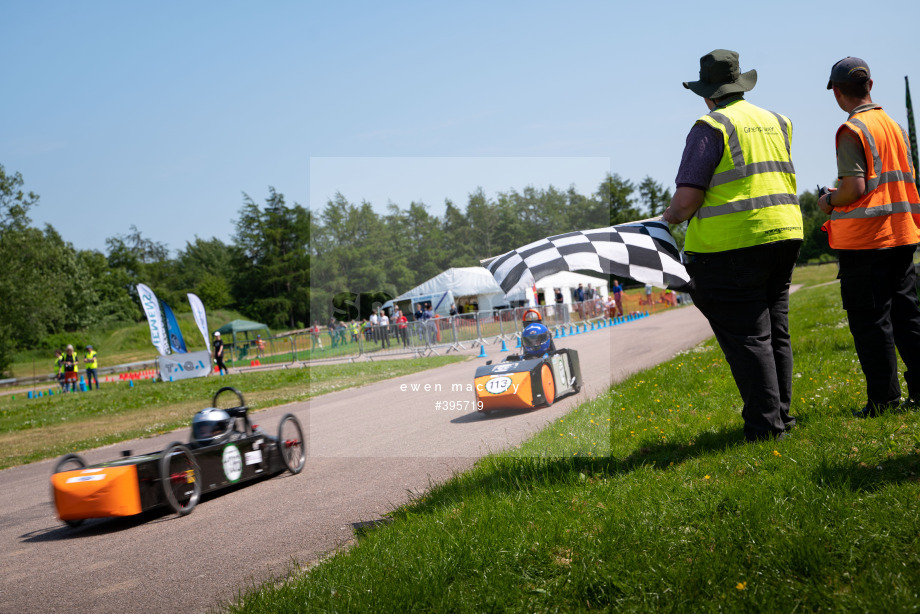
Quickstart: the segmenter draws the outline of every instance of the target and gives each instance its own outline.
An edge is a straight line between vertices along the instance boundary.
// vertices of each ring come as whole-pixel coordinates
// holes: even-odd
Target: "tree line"
[[[446,199],[443,215],[433,215],[425,204],[413,202],[405,208],[391,203],[380,213],[368,202],[352,203],[339,193],[317,210],[286,202],[283,194],[270,187],[262,204],[244,193],[231,242],[196,237],[173,255],[165,244],[144,236],[136,227],[105,240],[105,251],[74,249],[50,223],[41,229],[33,226],[28,212],[40,204],[38,194],[25,191],[20,173],[8,174],[0,164],[0,371],[6,370],[14,353],[23,349],[60,346],[63,334],[143,320],[134,286],[144,282],[176,311],[188,310],[187,292],[198,294],[208,310],[230,308],[276,329],[304,328],[314,321],[326,322],[333,313],[333,300],[344,293],[393,297],[452,267],[478,266],[481,259],[497,255],[543,237],[576,230],[607,226],[659,215],[671,200],[671,191],[648,176],[637,184],[609,172],[590,196],[568,189],[526,187],[488,197],[480,187],[461,205]],[[831,258],[814,191],[800,195],[806,236],[801,259]],[[675,236],[681,243],[683,228],[675,228]]]

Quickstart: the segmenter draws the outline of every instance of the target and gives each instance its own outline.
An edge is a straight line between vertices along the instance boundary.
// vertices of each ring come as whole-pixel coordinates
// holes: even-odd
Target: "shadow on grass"
[[[862,462],[823,462],[814,470],[812,477],[817,484],[834,489],[845,489],[857,492],[872,492],[880,490],[888,485],[908,482],[919,483],[920,479],[920,457],[915,454],[904,454],[891,457],[877,464],[869,465]]]
[[[404,513],[421,513],[441,507],[446,503],[463,499],[466,494],[489,492],[513,492],[534,487],[542,487],[574,482],[586,476],[605,476],[624,475],[644,467],[666,469],[671,463],[678,464],[690,459],[721,452],[733,447],[746,445],[741,426],[700,433],[688,443],[654,443],[639,449],[624,458],[576,456],[558,457],[485,457],[471,472],[458,474],[449,482],[436,486],[428,493],[392,514],[397,517]]]
[[[394,514],[397,518],[401,512],[423,513],[463,499],[466,495],[485,492],[507,493],[568,483],[574,483],[587,477],[620,476],[644,469],[666,470],[673,465],[740,447],[763,444],[750,444],[745,441],[742,426],[703,432],[684,442],[650,443],[621,458],[577,456],[559,457],[486,457],[469,473],[457,475],[453,480],[438,486],[421,498]],[[920,481],[920,456],[910,453],[886,459],[881,465],[868,466],[858,462],[825,462],[812,472],[812,479],[818,484],[829,488],[868,492],[879,490],[891,484]]]

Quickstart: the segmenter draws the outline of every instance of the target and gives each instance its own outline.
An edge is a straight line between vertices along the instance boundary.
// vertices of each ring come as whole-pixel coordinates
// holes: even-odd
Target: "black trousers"
[[[909,245],[889,249],[871,250],[839,250],[838,255],[840,265],[838,277],[841,284],[841,295],[859,361],[866,378],[868,399],[871,403],[882,404],[899,401],[901,393],[899,382],[896,349],[907,367],[905,374],[909,397],[920,401],[920,315],[913,258],[916,246]]]
[[[788,321],[789,284],[802,241],[792,240],[715,253],[687,254],[687,269],[691,277],[691,295],[696,305],[707,318],[723,351],[742,399],[745,437],[749,440],[780,434],[793,419],[789,413],[792,391],[793,360]]]

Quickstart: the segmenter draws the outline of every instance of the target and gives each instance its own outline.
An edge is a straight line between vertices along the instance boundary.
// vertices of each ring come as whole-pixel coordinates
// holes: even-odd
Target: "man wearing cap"
[[[899,382],[896,349],[906,365],[905,379],[910,402],[920,402],[920,321],[913,256],[920,238],[920,198],[915,184],[916,170],[912,165],[909,140],[903,128],[891,119],[880,106],[872,102],[870,94],[873,83],[867,63],[860,58],[848,57],[834,64],[827,86],[833,93],[838,106],[850,116],[836,133],[836,145],[839,187],[820,197],[817,205],[831,217],[823,227],[828,233],[830,246],[838,251],[841,294],[855,348],[867,382],[868,404],[853,413],[858,418],[874,417],[900,404],[901,390]]]
[[[677,177],[674,197],[661,217],[673,225],[689,220],[685,243],[686,265],[691,278],[690,295],[708,320],[727,359],[743,401],[744,434],[748,441],[782,437],[796,422],[790,414],[793,360],[788,325],[788,294],[792,271],[803,239],[802,220],[796,193],[796,179],[791,157],[792,124],[787,118],[744,101],[743,94],[754,87],[757,77],[755,69],[742,73],[736,51],[716,50],[700,58],[700,80],[682,84],[703,99],[711,112],[699,118],[689,132]]]
[[[221,335],[219,331],[215,331],[214,336],[214,356],[215,362],[219,370],[219,375],[224,375],[228,374],[228,370],[224,363],[223,357],[224,353],[224,346],[221,339]]]
[[[86,386],[87,390],[93,390],[93,382],[95,382],[95,389],[99,390],[99,384],[97,375],[98,363],[97,354],[92,345],[87,345],[84,357],[84,361],[86,368]]]

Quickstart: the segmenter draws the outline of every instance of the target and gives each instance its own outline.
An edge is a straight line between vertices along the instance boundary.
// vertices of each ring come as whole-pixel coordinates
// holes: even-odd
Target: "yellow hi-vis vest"
[[[796,192],[796,177],[790,154],[792,125],[787,117],[762,109],[740,98],[698,119],[723,133],[724,143],[723,155],[705,192],[702,206],[690,220],[684,248],[688,252],[719,252],[790,239],[803,239],[803,224]]]
[[[89,369],[98,369],[98,363],[96,359],[96,351],[91,351],[85,355],[85,359],[89,359],[91,362],[87,363],[86,368]]]

